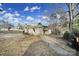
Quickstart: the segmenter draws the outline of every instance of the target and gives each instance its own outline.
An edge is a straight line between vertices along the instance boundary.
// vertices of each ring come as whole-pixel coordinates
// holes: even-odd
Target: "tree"
[[[63,29],[63,23],[65,26],[66,21],[67,23],[67,18],[66,18],[64,9],[62,8],[58,8],[55,12],[50,15],[50,25],[49,26],[52,30],[52,31],[60,33],[59,32],[61,33]],[[62,28],[62,29],[61,30],[61,28]]]
[[[8,24],[7,27],[8,27],[8,31],[10,31],[11,28],[14,27],[12,24]]]
[[[56,24],[56,25],[59,24],[63,24],[64,22],[62,21],[66,21],[65,18],[66,20],[65,13],[65,12],[63,8],[59,8],[53,13],[51,13],[50,18],[50,24]],[[52,23],[52,22],[53,22],[54,23]]]
[[[0,20],[0,31],[1,29],[2,28],[3,28],[5,23],[4,20]]]
[[[0,8],[0,12],[3,12],[2,8],[1,10]],[[2,26],[0,23],[0,31]]]
[[[57,24],[57,17],[56,13],[52,13],[50,16],[50,24]]]
[[[8,22],[7,22],[3,20],[1,20],[0,23],[0,29],[3,28],[7,28],[8,30],[9,32],[10,30],[13,26],[13,25]]]
[[[5,28],[9,29],[8,30],[9,32],[11,28],[14,27],[12,24],[6,21],[5,20],[4,27]]]
[[[18,27],[19,29],[23,29],[23,27],[21,23],[18,23]]]
[[[39,21],[38,25],[42,25]]]
[[[69,31],[72,32],[72,18],[73,20],[72,13],[72,3],[70,3],[69,6],[69,20],[70,18],[69,23]]]
[[[75,12],[77,8],[78,4],[79,3],[68,3],[67,6],[68,6],[69,18],[69,32],[72,32],[73,28],[73,21],[79,14],[79,12]]]

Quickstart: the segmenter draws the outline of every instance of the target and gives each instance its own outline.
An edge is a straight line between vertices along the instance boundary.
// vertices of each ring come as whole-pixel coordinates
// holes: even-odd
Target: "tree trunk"
[[[72,3],[69,3],[69,32],[72,32],[72,24],[73,26],[72,22],[73,18],[72,13]]]

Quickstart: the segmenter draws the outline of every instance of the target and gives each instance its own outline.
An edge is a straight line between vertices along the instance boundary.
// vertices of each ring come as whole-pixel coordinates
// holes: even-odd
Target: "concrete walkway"
[[[72,56],[76,55],[76,51],[68,46],[65,41],[61,40],[63,39],[58,39],[54,37],[48,36],[43,36],[41,41],[36,42],[32,43],[24,54],[24,55],[28,56],[26,55],[31,56]]]
[[[57,54],[64,56],[71,56],[76,54],[76,51],[68,46],[67,45],[62,39],[58,39],[48,36],[44,36],[43,39],[44,42],[48,43],[49,47],[50,48],[51,48],[55,51],[56,51]]]

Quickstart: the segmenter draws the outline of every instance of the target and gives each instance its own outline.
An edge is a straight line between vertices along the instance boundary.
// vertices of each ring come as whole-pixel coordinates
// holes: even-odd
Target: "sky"
[[[48,20],[51,19],[46,16],[54,12],[59,8],[63,8],[65,12],[66,10],[67,12],[67,8],[66,4],[62,3],[58,4],[54,3],[56,4],[52,3],[0,3],[0,9],[4,10],[2,11],[4,12],[0,12],[0,20],[4,20],[16,25],[19,23],[24,24],[36,24],[40,22],[44,25],[48,25],[48,23],[49,25]]]

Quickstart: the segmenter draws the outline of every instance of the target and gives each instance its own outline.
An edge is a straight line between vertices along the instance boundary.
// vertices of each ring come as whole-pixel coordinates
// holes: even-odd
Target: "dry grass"
[[[31,35],[27,36],[29,35],[24,35],[20,33],[18,34],[4,34],[2,35],[1,33],[0,40],[0,55],[8,55],[8,56],[12,55],[10,56],[15,55],[23,55],[24,53],[30,45],[31,44],[34,42],[41,40],[41,37],[39,36],[33,36]]]

